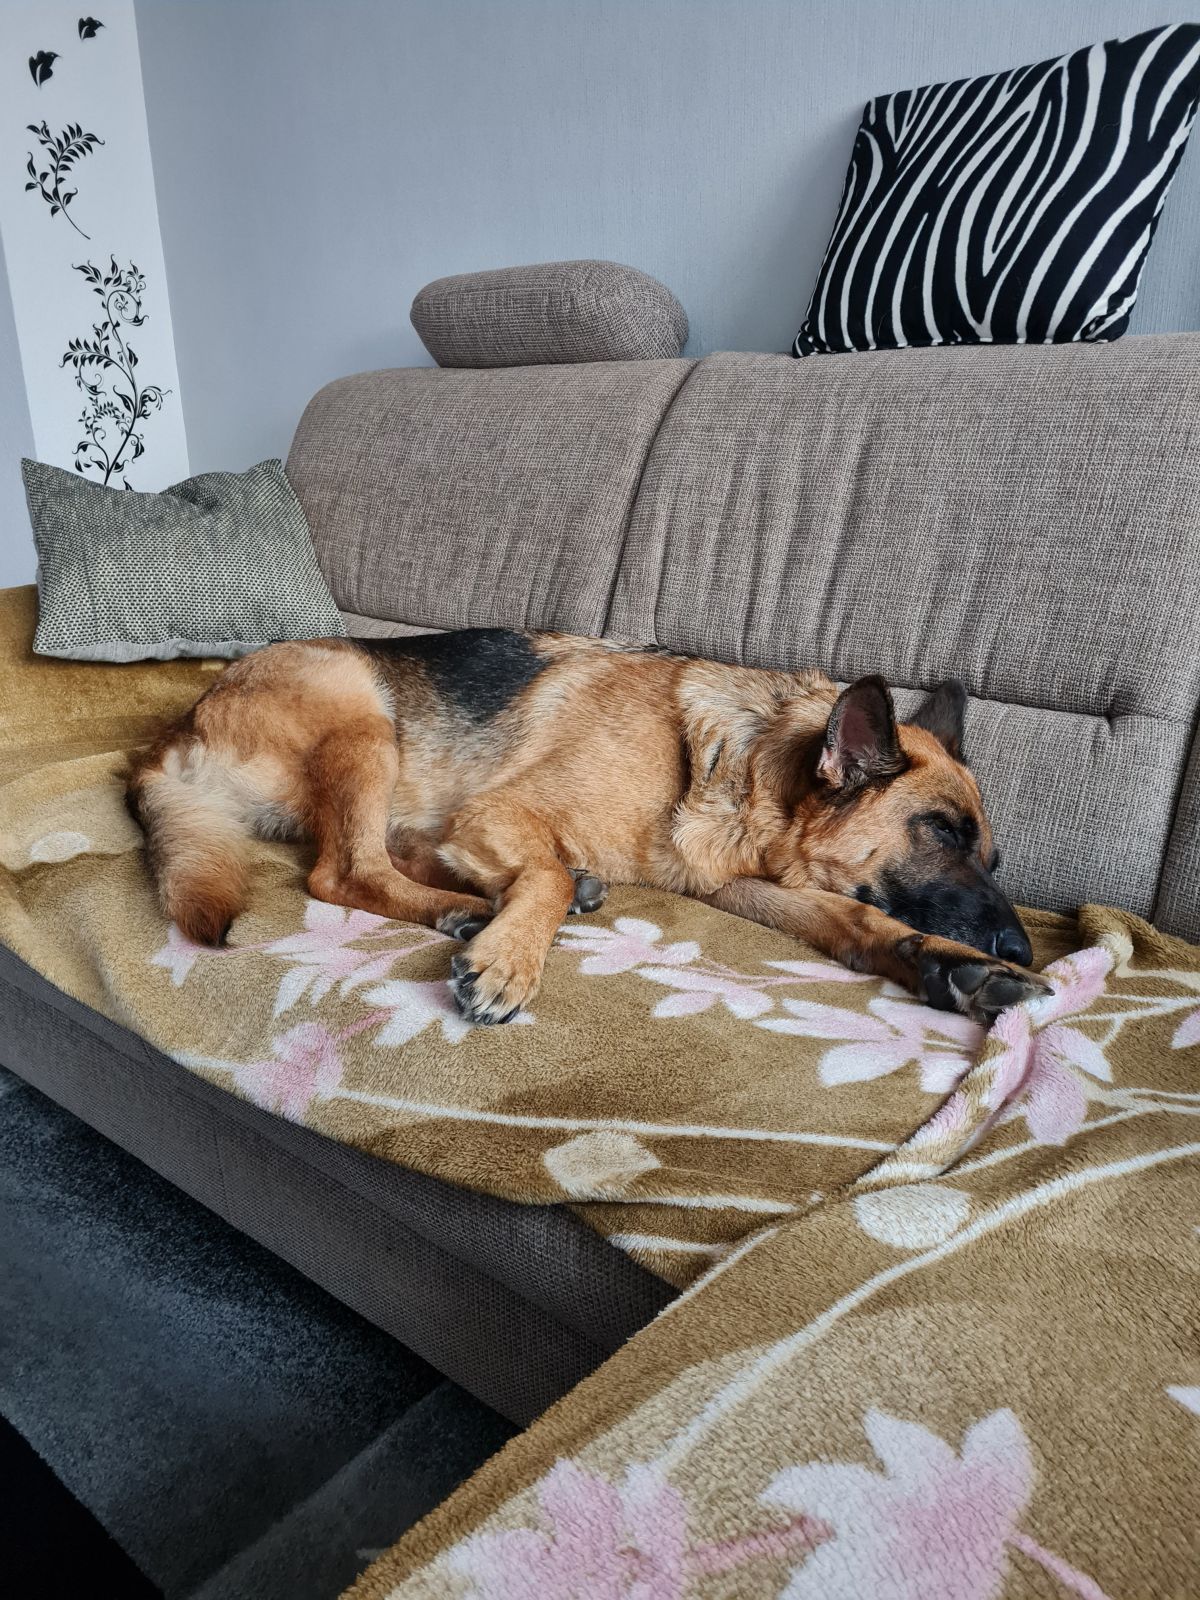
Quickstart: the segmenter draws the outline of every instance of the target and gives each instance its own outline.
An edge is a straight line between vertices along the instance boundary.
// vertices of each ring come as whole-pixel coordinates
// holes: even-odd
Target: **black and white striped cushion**
[[[839,212],[793,354],[974,342],[1010,343],[1116,339],[1125,331],[1159,214],[1188,137],[1200,95],[1200,25],[1166,27],[999,74],[884,95],[868,103],[858,132]]]

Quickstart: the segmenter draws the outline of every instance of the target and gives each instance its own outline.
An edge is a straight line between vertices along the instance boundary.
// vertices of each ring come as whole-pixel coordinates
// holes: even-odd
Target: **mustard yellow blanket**
[[[32,658],[33,591],[0,594],[0,939],[63,990],[143,1035],[186,1071],[353,1146],[512,1200],[568,1203],[598,1231],[685,1291],[668,1312],[496,1460],[361,1580],[356,1600],[392,1594],[666,1600],[684,1596],[891,1597],[1026,1595],[1182,1596],[1200,1593],[1200,1295],[1200,952],[1115,911],[1030,919],[1054,995],[1003,1016],[990,1034],[822,959],[782,936],[662,893],[619,891],[599,915],[564,926],[532,1011],[503,1029],[471,1029],[455,1014],[446,981],[452,944],[437,934],[308,900],[302,856],[291,847],[260,845],[252,905],[220,952],[189,945],[158,913],[119,787],[126,752],[210,683],[217,664],[77,665]]]

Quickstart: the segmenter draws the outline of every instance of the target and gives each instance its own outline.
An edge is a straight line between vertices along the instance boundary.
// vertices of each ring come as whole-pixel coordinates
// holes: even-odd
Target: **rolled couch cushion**
[[[441,278],[420,289],[411,308],[411,322],[439,366],[476,368],[679,357],[688,337],[688,320],[681,304],[662,283],[635,269],[609,261],[581,260],[529,265]]]
[[[182,657],[237,657],[274,640],[340,636],[346,630],[319,569],[303,511],[278,460],[267,460],[242,473],[209,472],[154,493],[108,488],[56,467],[25,459],[23,474],[38,559],[39,619],[33,647],[37,654],[113,663]]]

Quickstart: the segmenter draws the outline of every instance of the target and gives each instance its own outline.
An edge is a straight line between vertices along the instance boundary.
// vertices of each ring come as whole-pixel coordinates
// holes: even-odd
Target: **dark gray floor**
[[[0,1409],[170,1600],[331,1600],[379,1548],[391,1543],[506,1440],[513,1428],[400,1346],[15,1077],[0,1069]]]

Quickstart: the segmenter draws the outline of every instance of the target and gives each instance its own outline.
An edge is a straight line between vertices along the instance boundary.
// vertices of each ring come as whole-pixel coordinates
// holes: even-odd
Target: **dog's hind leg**
[[[461,929],[470,939],[469,948],[452,961],[452,985],[461,1012],[472,1021],[487,1023],[507,1021],[537,993],[549,948],[576,895],[575,880],[558,853],[557,841],[543,820],[514,798],[495,791],[469,804],[453,818],[440,855],[455,871],[501,901],[499,912],[484,926]],[[438,925],[450,932],[453,916]]]
[[[433,926],[441,918],[453,914],[486,918],[491,908],[479,897],[417,883],[396,869],[387,848],[390,806],[399,770],[399,759],[391,724],[381,716],[351,722],[326,735],[313,747],[306,761],[306,820],[317,842],[318,857],[308,880],[309,891],[318,899],[372,912],[381,916]]]
[[[703,899],[717,907],[793,935],[855,970],[883,976],[903,986],[937,1009],[956,1011],[988,1026],[999,1012],[1022,1001],[1051,993],[1048,985],[1031,972],[948,939],[919,932],[874,908],[833,892],[805,888],[790,888],[766,880],[745,878],[736,880]]]

